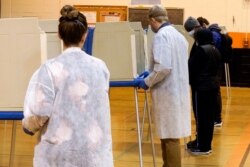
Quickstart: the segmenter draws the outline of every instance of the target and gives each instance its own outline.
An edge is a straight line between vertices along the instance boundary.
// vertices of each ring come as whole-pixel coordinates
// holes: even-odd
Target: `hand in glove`
[[[149,72],[147,71],[145,71],[139,75],[138,78],[143,78],[143,79],[147,77],[149,74]]]
[[[143,89],[146,90],[149,88],[146,84],[144,80],[145,79],[140,78],[136,78],[134,81],[137,83],[135,84],[139,86],[138,87]]]

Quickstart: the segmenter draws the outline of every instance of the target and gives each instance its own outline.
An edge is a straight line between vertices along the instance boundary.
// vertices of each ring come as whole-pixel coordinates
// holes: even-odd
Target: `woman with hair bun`
[[[23,128],[26,133],[32,135],[39,131],[41,134],[40,142],[36,145],[33,162],[33,167],[113,167],[112,143],[110,117],[110,109],[108,93],[109,89],[109,72],[104,62],[101,60],[89,55],[81,50],[84,43],[87,32],[87,24],[86,17],[72,6],[66,5],[61,10],[61,16],[59,20],[58,30],[59,36],[63,40],[64,50],[60,55],[48,61],[39,68],[33,75],[30,81],[26,95],[24,105],[24,118],[22,121]]]

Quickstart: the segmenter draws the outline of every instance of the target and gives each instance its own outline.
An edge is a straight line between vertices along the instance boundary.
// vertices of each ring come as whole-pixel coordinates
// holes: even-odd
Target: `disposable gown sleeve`
[[[31,79],[26,93],[24,105],[24,118],[22,121],[22,125],[25,133],[32,135],[36,132],[38,131],[45,126],[49,119],[49,118],[53,104],[55,94],[54,92],[52,78],[45,65],[44,65],[34,73]]]
[[[146,79],[145,77],[145,82],[148,87],[152,87],[156,84],[164,80],[171,71],[172,67],[171,60],[172,62],[171,53],[171,46],[167,45],[162,36],[155,36],[155,38],[152,45],[152,54],[153,56],[150,63],[151,63],[151,68],[149,76]]]

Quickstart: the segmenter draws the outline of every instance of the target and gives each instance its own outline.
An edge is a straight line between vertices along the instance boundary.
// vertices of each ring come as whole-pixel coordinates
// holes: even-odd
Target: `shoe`
[[[189,149],[198,147],[197,146],[197,139],[194,140],[187,143],[187,148]]]
[[[214,122],[214,127],[222,127],[223,122],[221,121],[219,122]]]
[[[212,152],[211,148],[210,150],[202,150],[198,148],[193,148],[189,150],[191,154],[196,155],[208,155],[212,153]]]

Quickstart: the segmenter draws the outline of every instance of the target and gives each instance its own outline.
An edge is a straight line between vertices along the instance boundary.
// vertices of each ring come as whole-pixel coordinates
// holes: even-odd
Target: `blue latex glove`
[[[149,88],[146,84],[144,80],[145,79],[139,78],[137,78],[133,81],[135,81],[136,85],[138,85],[138,87],[143,89],[146,90]]]
[[[149,74],[149,72],[147,71],[145,71],[139,75],[139,78],[146,78]]]

